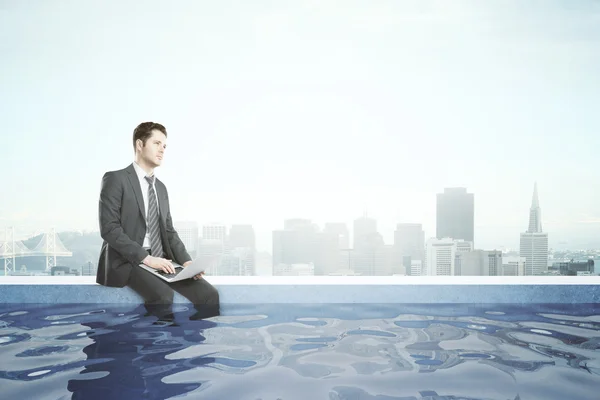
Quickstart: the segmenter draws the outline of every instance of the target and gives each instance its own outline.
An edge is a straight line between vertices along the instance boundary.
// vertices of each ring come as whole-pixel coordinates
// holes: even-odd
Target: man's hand
[[[204,274],[204,272],[200,272],[200,273],[194,276],[193,279],[195,280],[202,279],[202,277]]]
[[[148,255],[143,261],[144,264],[150,267],[155,269],[165,271],[163,272],[171,274],[175,273],[175,271],[171,261],[163,258],[155,257]]]
[[[204,275],[204,272],[202,272],[194,276],[193,277],[194,280],[197,280],[202,278],[202,275]],[[190,261],[185,262],[183,265],[183,267],[186,267],[192,263],[191,259]]]

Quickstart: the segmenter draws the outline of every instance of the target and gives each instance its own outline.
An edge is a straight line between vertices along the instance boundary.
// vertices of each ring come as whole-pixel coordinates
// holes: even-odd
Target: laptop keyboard
[[[176,272],[172,274],[171,273],[167,273],[161,270],[156,270],[156,272],[167,278],[172,278],[178,275],[183,269],[184,268],[178,267],[174,269]]]

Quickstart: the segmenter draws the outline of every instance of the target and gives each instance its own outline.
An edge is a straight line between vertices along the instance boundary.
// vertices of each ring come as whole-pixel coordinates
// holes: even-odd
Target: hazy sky
[[[0,1],[0,118],[2,129],[0,227],[14,225],[19,229],[98,229],[98,198],[102,173],[127,166],[133,160],[132,131],[139,122],[150,120],[165,124],[169,132],[166,160],[157,173],[169,189],[173,219],[208,223],[252,223],[257,231],[259,248],[270,249],[271,230],[283,227],[283,218],[307,217],[322,225],[326,221],[351,222],[367,208],[390,243],[396,222],[422,222],[429,237],[435,234],[435,194],[450,186],[464,186],[475,195],[476,247],[517,246],[520,232],[526,229],[534,181],[538,182],[544,229],[550,233],[550,243],[600,234],[600,173],[597,160],[600,142],[600,7],[599,1],[271,1]]]

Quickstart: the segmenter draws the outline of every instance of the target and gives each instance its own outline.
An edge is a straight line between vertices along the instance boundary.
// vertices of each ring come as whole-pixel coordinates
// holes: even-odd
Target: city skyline
[[[2,2],[0,17],[0,44],[6,57],[0,68],[0,114],[8,139],[0,160],[3,182],[0,226],[18,226],[29,231],[52,226],[59,230],[97,230],[97,209],[101,177],[106,171],[123,168],[133,161],[132,130],[141,120],[164,122],[169,133],[165,163],[156,174],[168,187],[173,220],[252,224],[258,233],[256,246],[268,250],[271,230],[281,228],[284,218],[308,218],[319,224],[340,221],[349,225],[367,208],[387,243],[391,242],[396,223],[422,222],[427,237],[435,236],[435,194],[444,187],[466,187],[476,195],[475,232],[477,247],[518,247],[533,182],[537,181],[544,206],[544,226],[554,247],[566,241],[579,248],[600,238],[600,170],[596,167],[599,119],[593,104],[600,104],[600,79],[596,71],[600,61],[600,4],[589,0],[568,6],[557,0],[535,5],[521,2],[398,2],[375,5],[365,1],[345,5],[287,2],[252,7],[240,1],[237,7],[183,1],[169,6],[169,12],[151,3],[141,10],[133,4],[104,4],[70,3],[60,9],[61,18],[47,18],[55,9],[49,2]]]
[[[366,214],[355,219],[351,230],[343,223],[326,223],[323,228],[309,219],[288,218],[283,221],[283,229],[272,230],[272,249],[269,270],[271,275],[358,275],[375,276],[398,275],[419,275],[500,276],[584,273],[595,273],[594,262],[590,262],[589,251],[584,255],[578,253],[577,258],[552,260],[548,242],[548,233],[542,230],[543,221],[537,183],[533,187],[527,230],[520,233],[520,251],[499,247],[485,249],[474,246],[473,235],[475,196],[464,188],[447,188],[437,195],[436,224],[437,235],[426,240],[422,223],[397,223],[393,243],[386,243],[378,228],[378,222]],[[201,225],[192,221],[175,221],[174,226],[192,257],[203,255],[220,255],[222,259],[212,272],[217,275],[256,275],[264,266],[265,259],[256,245],[256,232],[251,224],[234,224],[229,227],[222,224]],[[62,256],[73,256],[54,232],[44,234],[34,249],[17,240],[13,229],[5,231],[12,240],[4,243],[0,250],[5,263],[5,273],[28,274],[25,264],[17,272],[15,254],[20,258],[46,257],[45,272],[72,274],[72,270],[65,265],[57,266],[57,253],[63,252]],[[90,272],[91,266],[82,266],[80,270]]]
[[[273,253],[272,233],[284,229],[286,223],[308,222],[317,226],[319,231],[324,232],[328,231],[328,225],[343,225],[348,233],[347,241],[351,245],[347,248],[354,248],[351,244],[355,242],[355,230],[361,226],[356,223],[364,219],[369,220],[368,225],[374,223],[374,231],[382,235],[384,243],[391,244],[395,242],[395,233],[398,226],[403,225],[418,225],[422,227],[425,240],[433,238],[442,239],[449,236],[455,239],[470,240],[463,237],[454,237],[446,235],[429,234],[422,223],[417,221],[413,222],[400,221],[395,223],[391,232],[380,230],[381,221],[369,215],[365,210],[362,215],[354,218],[348,223],[337,221],[327,220],[321,223],[309,218],[290,217],[284,218],[279,226],[265,232],[258,231],[253,223],[242,224],[238,223],[227,224],[220,222],[199,223],[198,221],[186,220],[175,220],[176,229],[178,225],[187,230],[189,224],[198,225],[194,228],[198,231],[198,238],[206,238],[211,239],[224,237],[230,227],[250,226],[253,230],[255,235],[253,239],[257,251]],[[527,223],[523,223],[521,228],[515,235],[515,246],[509,246],[496,243],[491,245],[476,245],[475,248],[482,249],[496,249],[506,251],[519,251],[521,244],[519,238],[525,232],[538,232],[532,228],[541,229],[542,221],[537,181],[533,183],[533,196],[529,197],[530,201]],[[551,237],[555,234],[551,232],[549,243],[554,245],[548,247],[560,250],[577,250],[581,249],[590,250],[600,247],[600,243],[597,247],[573,246],[569,247],[567,243],[558,242]],[[438,202],[440,194],[447,194],[448,190],[461,193],[468,194],[472,213],[476,197],[474,193],[468,193],[468,188],[452,187],[454,188],[443,188],[443,192],[437,194]],[[99,232],[96,230],[88,230],[74,229],[73,231]],[[24,238],[23,233],[15,232],[16,237]],[[5,233],[3,229],[0,233],[0,240]],[[42,229],[35,232],[46,232],[47,230]],[[472,220],[467,219],[467,224],[471,224]],[[269,240],[264,240],[265,236],[269,236]],[[558,233],[559,238],[565,236]],[[435,213],[437,222],[438,216],[436,211]],[[441,210],[444,215],[446,210]],[[367,231],[373,229],[367,227]],[[263,241],[258,239],[262,237]]]

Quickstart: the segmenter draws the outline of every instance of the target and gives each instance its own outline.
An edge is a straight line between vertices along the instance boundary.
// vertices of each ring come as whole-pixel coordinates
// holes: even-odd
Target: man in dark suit
[[[166,147],[167,131],[163,125],[152,122],[144,122],[136,127],[133,134],[133,143],[135,154],[135,161],[126,168],[105,173],[102,182],[99,204],[99,214],[100,234],[104,241],[101,249],[97,274],[97,283],[111,287],[130,287],[144,299],[147,310],[162,319],[172,319],[172,304],[175,290],[190,300],[197,310],[192,319],[199,319],[219,315],[219,292],[199,274],[192,278],[170,284],[138,265],[142,263],[152,268],[170,273],[174,272],[171,260],[185,267],[191,263],[191,258],[173,226],[170,210],[168,194],[165,185],[154,176],[154,169],[161,165]]]

